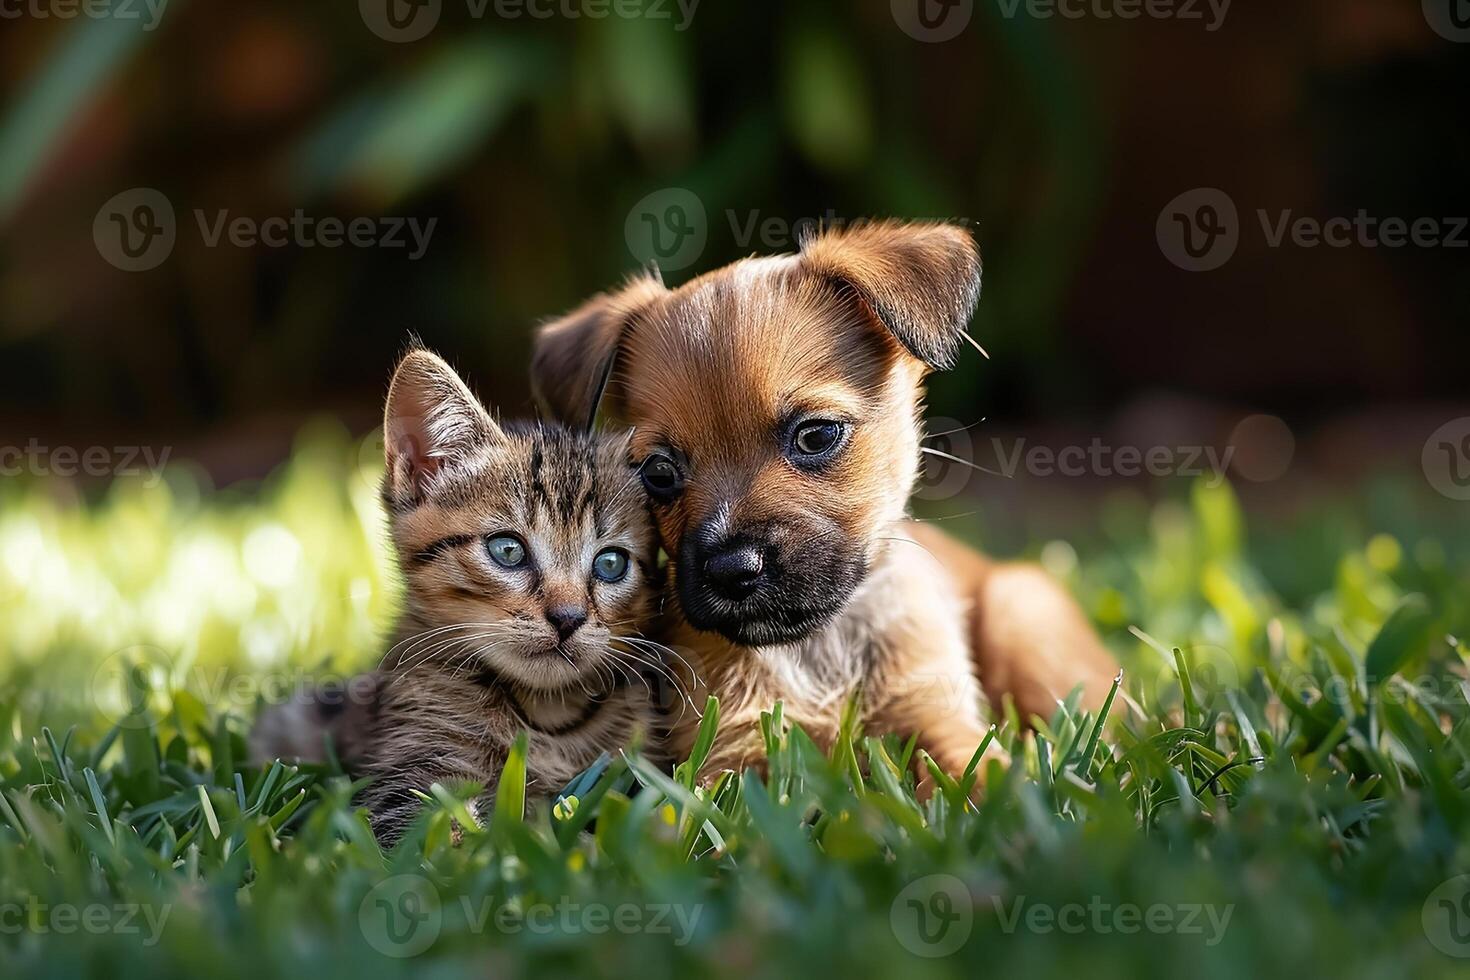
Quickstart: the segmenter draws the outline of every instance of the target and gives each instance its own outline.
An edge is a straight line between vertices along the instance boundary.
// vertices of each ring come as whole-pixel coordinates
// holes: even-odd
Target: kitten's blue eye
[[[629,565],[629,556],[621,550],[609,548],[599,552],[593,562],[593,571],[597,578],[605,582],[612,583],[619,581],[626,576]]]
[[[497,564],[507,568],[514,568],[524,564],[526,557],[524,545],[515,537],[506,535],[492,538],[487,541],[486,548],[490,556]]]

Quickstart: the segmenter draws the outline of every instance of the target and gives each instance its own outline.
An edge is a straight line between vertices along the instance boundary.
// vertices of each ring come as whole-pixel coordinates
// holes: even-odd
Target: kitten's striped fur
[[[615,751],[655,724],[657,676],[668,673],[656,648],[640,638],[661,585],[655,538],[639,478],[627,461],[627,434],[597,435],[537,423],[498,426],[448,365],[427,351],[413,351],[401,362],[390,388],[385,426],[387,474],[382,488],[393,541],[407,587],[395,642],[368,683],[347,699],[325,699],[321,692],[262,721],[255,738],[258,756],[319,754],[325,728],[353,772],[373,778],[362,796],[380,840],[395,841],[422,805],[413,792],[457,780],[482,783],[491,797],[507,751],[521,729],[529,732],[528,786],[533,792],[552,793],[607,751]],[[611,583],[593,575],[593,558],[609,548],[628,555],[625,578]],[[504,568],[487,551],[487,541],[509,535],[523,545],[523,564]],[[565,618],[569,611],[587,617],[563,637],[548,616]]]

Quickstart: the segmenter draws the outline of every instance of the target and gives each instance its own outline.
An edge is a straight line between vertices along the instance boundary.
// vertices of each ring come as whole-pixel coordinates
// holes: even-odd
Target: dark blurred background
[[[1428,433],[1466,410],[1470,250],[1445,245],[1272,247],[1256,213],[1437,220],[1469,215],[1470,129],[1465,125],[1470,53],[1426,0],[1314,0],[1231,4],[1222,21],[1203,0],[1168,18],[1102,16],[1126,5],[1090,0],[1081,17],[1008,15],[1012,0],[964,0],[914,20],[913,0],[779,3],[653,0],[608,8],[542,0],[552,16],[465,0],[391,0],[322,3],[169,1],[157,18],[143,0],[112,0],[139,18],[60,16],[67,0],[24,0],[0,21],[0,438],[168,443],[225,482],[261,475],[285,457],[302,423],[327,412],[361,433],[373,427],[391,363],[411,331],[449,355],[504,413],[530,411],[525,370],[531,327],[639,267],[641,207],[705,239],[664,266],[670,284],[748,253],[791,250],[793,222],[880,216],[958,218],[972,222],[986,259],[984,294],[970,333],[988,350],[934,383],[932,413],[1035,439],[1223,444],[1253,414],[1284,420],[1297,463],[1342,480],[1381,464],[1415,468]],[[210,245],[203,220],[282,217],[436,221],[421,258],[409,247]],[[1155,233],[1167,204],[1194,188],[1220,188],[1239,210],[1237,251],[1211,272],[1180,269]],[[176,243],[154,267],[126,272],[109,261],[107,202],[138,187],[160,191],[176,213]]]

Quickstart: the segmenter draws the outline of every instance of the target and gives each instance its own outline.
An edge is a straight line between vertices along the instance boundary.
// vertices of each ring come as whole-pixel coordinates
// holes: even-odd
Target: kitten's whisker
[[[383,668],[398,649],[406,644],[414,644],[426,638],[452,630],[463,628],[465,624],[457,623],[439,626],[405,636],[393,644],[380,660],[378,667]]]
[[[623,676],[625,681],[630,682],[635,677],[641,682],[647,691],[651,702],[654,698],[654,693],[648,680],[641,670],[630,669],[629,665],[623,663],[615,651],[610,651],[611,657],[611,666]]]
[[[698,673],[690,662],[675,649],[647,638],[641,635],[621,637],[624,639],[638,644],[655,652],[672,656],[685,666],[697,683],[699,680]]]
[[[433,639],[442,638],[461,630],[476,630],[501,629],[501,623],[456,623],[426,631],[412,638],[412,645],[398,657],[392,669],[410,669],[418,663],[410,663],[420,645]],[[428,658],[427,655],[418,662]],[[430,650],[436,647],[431,644]],[[395,644],[395,648],[400,644]]]
[[[612,641],[629,644],[633,649],[618,652],[630,655],[642,654],[647,656],[649,664],[658,668],[672,680],[677,680],[675,673],[667,662],[663,661],[657,650],[653,650],[644,644],[652,641],[642,641],[638,638],[627,636],[616,636],[611,638]]]
[[[665,678],[686,703],[691,707],[697,709],[692,700],[692,692],[685,687],[681,680],[669,666],[651,654],[645,657],[636,652],[641,648],[636,647],[632,650],[620,650],[609,647],[610,652],[616,656],[628,658],[631,662],[647,666],[660,676]],[[630,637],[615,637],[612,639],[630,643]]]
[[[468,648],[467,653],[471,657],[486,649],[492,649],[502,643],[511,642],[513,638],[506,638],[497,631],[484,631],[466,636],[453,635],[436,640],[420,657],[413,665],[401,671],[398,676],[404,677],[434,660],[438,655],[459,645],[476,644],[485,639],[493,639],[497,641],[487,646],[476,646]],[[455,655],[442,665],[448,671],[451,665],[464,658]]]

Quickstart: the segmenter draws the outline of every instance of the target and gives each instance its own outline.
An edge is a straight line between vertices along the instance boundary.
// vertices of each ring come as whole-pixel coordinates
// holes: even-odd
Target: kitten
[[[386,409],[384,498],[393,542],[406,582],[406,600],[393,644],[377,671],[343,688],[319,691],[262,719],[252,740],[258,757],[320,757],[326,731],[351,772],[372,778],[361,798],[383,843],[395,842],[422,806],[418,796],[436,782],[473,781],[487,788],[472,810],[491,799],[508,750],[520,730],[529,732],[528,790],[549,795],[595,761],[654,727],[658,715],[653,680],[668,674],[658,647],[640,637],[662,583],[650,517],[638,477],[627,461],[628,434],[602,435],[531,423],[499,426],[445,361],[417,349],[402,360],[391,383]]]

